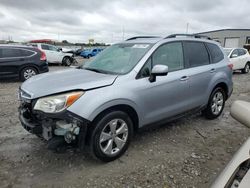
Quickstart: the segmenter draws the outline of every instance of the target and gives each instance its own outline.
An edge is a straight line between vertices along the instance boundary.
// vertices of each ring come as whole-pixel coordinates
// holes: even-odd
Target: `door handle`
[[[210,71],[210,73],[212,73],[216,72],[215,68],[212,68]]]
[[[180,81],[186,81],[190,78],[188,76],[185,76],[181,77]]]

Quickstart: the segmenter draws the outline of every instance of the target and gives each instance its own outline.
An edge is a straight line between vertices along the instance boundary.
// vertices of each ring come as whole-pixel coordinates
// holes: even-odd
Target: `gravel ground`
[[[97,161],[86,155],[72,149],[68,149],[65,153],[59,154],[46,149],[46,144],[35,136],[28,133],[22,128],[18,119],[18,114],[17,110],[19,103],[17,99],[17,91],[21,83],[13,81],[0,82],[0,187],[109,187],[179,187],[183,188],[188,187],[208,187],[212,183],[240,146],[247,138],[250,134],[249,130],[231,118],[229,114],[229,108],[233,100],[240,99],[250,101],[250,75],[245,75],[237,73],[233,75],[234,83],[234,92],[231,98],[227,101],[225,109],[221,117],[215,120],[206,120],[199,113],[162,126],[155,129],[146,131],[136,134],[127,152],[119,159],[113,162],[108,163],[104,163]],[[59,66],[51,66],[50,71],[67,68]]]

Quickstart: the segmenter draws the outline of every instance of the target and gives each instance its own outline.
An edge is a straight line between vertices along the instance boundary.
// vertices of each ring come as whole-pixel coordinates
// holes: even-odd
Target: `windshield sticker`
[[[131,47],[133,48],[148,48],[149,45],[147,44],[136,44]]]

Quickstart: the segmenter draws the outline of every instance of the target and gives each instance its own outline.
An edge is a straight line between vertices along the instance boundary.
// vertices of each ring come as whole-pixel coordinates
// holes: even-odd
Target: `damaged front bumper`
[[[66,110],[66,111],[60,113],[54,114],[47,114],[40,111],[33,111],[33,107],[36,101],[28,100],[22,100],[19,109],[19,118],[23,127],[29,132],[43,138],[49,142],[55,138],[59,137],[64,138],[66,143],[76,143],[80,149],[83,149],[85,145],[86,136],[88,128],[90,122],[80,117],[73,113]]]

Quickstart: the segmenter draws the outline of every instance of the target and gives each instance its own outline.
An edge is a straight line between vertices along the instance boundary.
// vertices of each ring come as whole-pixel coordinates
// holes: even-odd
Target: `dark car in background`
[[[49,71],[45,53],[37,48],[27,46],[15,45],[0,45],[0,79],[5,78],[18,78],[22,81],[24,81],[35,75]]]

